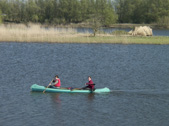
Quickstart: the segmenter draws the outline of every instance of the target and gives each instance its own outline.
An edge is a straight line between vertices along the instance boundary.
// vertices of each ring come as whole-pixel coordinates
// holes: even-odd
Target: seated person
[[[84,84],[86,85],[88,86],[86,86],[80,89],[83,89],[81,90],[88,89],[93,91],[95,88],[94,87],[95,85],[92,80],[90,76],[89,75],[88,80],[90,82]]]
[[[56,75],[55,78],[52,83],[48,84],[50,85],[49,88],[60,88],[61,86],[61,82],[58,75]]]

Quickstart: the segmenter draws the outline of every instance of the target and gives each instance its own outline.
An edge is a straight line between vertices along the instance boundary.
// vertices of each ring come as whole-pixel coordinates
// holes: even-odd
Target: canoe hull
[[[93,92],[92,92],[89,90],[72,90],[72,91],[69,89],[59,89],[51,88],[47,88],[45,92],[61,93],[106,93],[110,92],[110,89],[106,87],[105,88],[97,89]],[[31,91],[36,92],[42,92],[46,89],[44,88],[46,87],[35,84],[33,84],[31,87]]]

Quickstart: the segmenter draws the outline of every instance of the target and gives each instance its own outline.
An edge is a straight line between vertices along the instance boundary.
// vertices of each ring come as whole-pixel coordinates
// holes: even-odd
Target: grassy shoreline
[[[144,37],[136,36],[122,35],[102,34],[97,34],[96,38],[95,36],[94,38],[92,34],[85,32],[87,33],[78,33],[74,28],[60,29],[60,30],[53,27],[46,29],[43,26],[39,25],[32,24],[28,26],[26,26],[22,24],[14,24],[10,25],[0,25],[0,42],[38,42],[42,43],[45,42],[52,43],[102,43],[121,44],[169,44],[169,37],[165,36],[158,36]]]

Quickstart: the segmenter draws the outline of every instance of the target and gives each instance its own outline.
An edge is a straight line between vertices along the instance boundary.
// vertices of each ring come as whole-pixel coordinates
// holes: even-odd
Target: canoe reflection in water
[[[56,94],[51,94],[52,101],[53,101],[56,106],[57,104],[57,108],[58,106],[60,109],[61,105],[60,93],[54,93]]]
[[[93,101],[95,94],[96,93],[91,93],[89,94],[88,95],[88,99],[89,101]]]

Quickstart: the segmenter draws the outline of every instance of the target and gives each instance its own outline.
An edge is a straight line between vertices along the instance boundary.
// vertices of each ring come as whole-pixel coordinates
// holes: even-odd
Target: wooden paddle
[[[48,85],[43,92],[44,94],[46,90],[48,87],[49,87],[53,80],[48,84]]]

